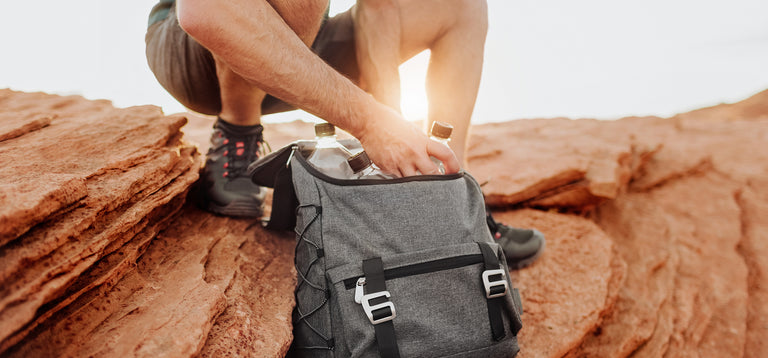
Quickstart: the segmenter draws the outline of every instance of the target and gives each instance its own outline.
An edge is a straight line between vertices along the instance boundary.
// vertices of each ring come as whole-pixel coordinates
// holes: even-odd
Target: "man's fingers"
[[[458,161],[453,151],[448,147],[436,141],[430,140],[427,145],[427,149],[428,155],[435,157],[443,163],[445,170],[445,174],[451,174],[456,173],[460,170],[460,166]]]
[[[419,175],[439,174],[438,166],[429,158],[434,157],[443,162],[446,174],[458,173],[460,166],[454,153],[449,147],[439,142],[430,139],[410,123],[393,121],[390,130],[374,132],[378,135],[370,137],[364,136],[359,138],[371,159],[383,170],[389,174],[399,177]]]
[[[401,168],[401,172],[403,176],[403,177],[414,176],[419,174],[419,172],[415,169],[411,167],[406,167],[408,168]]]
[[[397,178],[401,177],[406,176],[405,171],[399,165],[391,166],[379,165],[379,169],[383,171],[385,173],[392,176]]]
[[[441,174],[439,170],[439,167],[431,160],[420,160],[415,164],[417,164],[417,168],[420,173],[424,175],[436,175]]]
[[[396,161],[397,167],[391,172],[400,177],[405,177],[417,175],[434,175],[441,174],[438,166],[430,159],[430,155],[442,161],[446,170],[445,173],[450,174],[458,172],[460,168],[455,155],[450,148],[432,140],[428,140],[427,153],[413,153]]]

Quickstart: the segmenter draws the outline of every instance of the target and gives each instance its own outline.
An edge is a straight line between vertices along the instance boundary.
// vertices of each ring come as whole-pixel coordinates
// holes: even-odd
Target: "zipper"
[[[458,268],[475,264],[484,263],[482,254],[469,254],[465,255],[440,259],[404,266],[392,268],[384,270],[384,274],[385,280],[395,279],[409,276],[429,273]],[[347,290],[354,288],[357,290],[362,290],[362,287],[365,283],[365,278],[361,275],[343,280],[344,285]]]
[[[312,175],[326,182],[337,185],[344,186],[378,185],[385,184],[393,184],[424,181],[446,181],[458,179],[464,177],[466,173],[462,170],[453,174],[437,174],[419,175],[388,179],[342,179],[329,176],[321,172],[308,162],[304,156],[299,153],[296,157],[301,165],[306,170]],[[292,148],[293,151],[300,150],[300,144],[295,144]],[[286,164],[289,165],[290,161]]]

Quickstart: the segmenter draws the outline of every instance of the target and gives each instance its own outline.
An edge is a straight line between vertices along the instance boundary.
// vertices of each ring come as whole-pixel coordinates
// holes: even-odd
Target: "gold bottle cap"
[[[445,122],[435,121],[432,125],[430,132],[431,136],[443,139],[449,139],[452,133],[453,126]]]
[[[316,136],[320,137],[327,136],[331,136],[335,135],[335,126],[332,124],[325,122],[323,123],[319,123],[314,126],[314,128]]]
[[[355,174],[361,171],[372,164],[372,162],[365,151],[362,151],[348,158],[347,160],[350,167]]]

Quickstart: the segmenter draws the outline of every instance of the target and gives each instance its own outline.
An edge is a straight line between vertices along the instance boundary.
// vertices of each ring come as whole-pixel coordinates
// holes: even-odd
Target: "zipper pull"
[[[355,302],[359,304],[362,304],[362,298],[364,295],[364,290],[363,286],[367,283],[365,277],[361,277],[357,280],[355,290]]]
[[[298,151],[298,145],[293,145],[291,148],[291,152],[286,163],[286,168],[289,168],[291,160],[293,157],[295,152]]]

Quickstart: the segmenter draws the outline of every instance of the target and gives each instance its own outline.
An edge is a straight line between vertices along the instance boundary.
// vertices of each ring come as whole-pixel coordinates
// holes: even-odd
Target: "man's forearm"
[[[213,53],[217,60],[225,62],[232,70],[270,94],[309,112],[319,116],[357,136],[364,132],[367,112],[379,105],[374,99],[328,65],[312,52],[283,20],[271,5],[263,0],[212,1],[208,0],[179,0],[177,6],[180,25],[194,38]]]
[[[455,156],[449,148],[428,139],[426,135],[407,121],[395,110],[377,101],[316,56],[266,0],[177,0],[177,9],[180,26],[201,44],[213,53],[217,61],[223,61],[233,71],[268,93],[318,116],[343,129],[358,138],[372,160],[387,172],[400,176],[437,173],[437,168],[428,157],[433,156],[445,163],[447,173],[459,171],[459,166]]]

